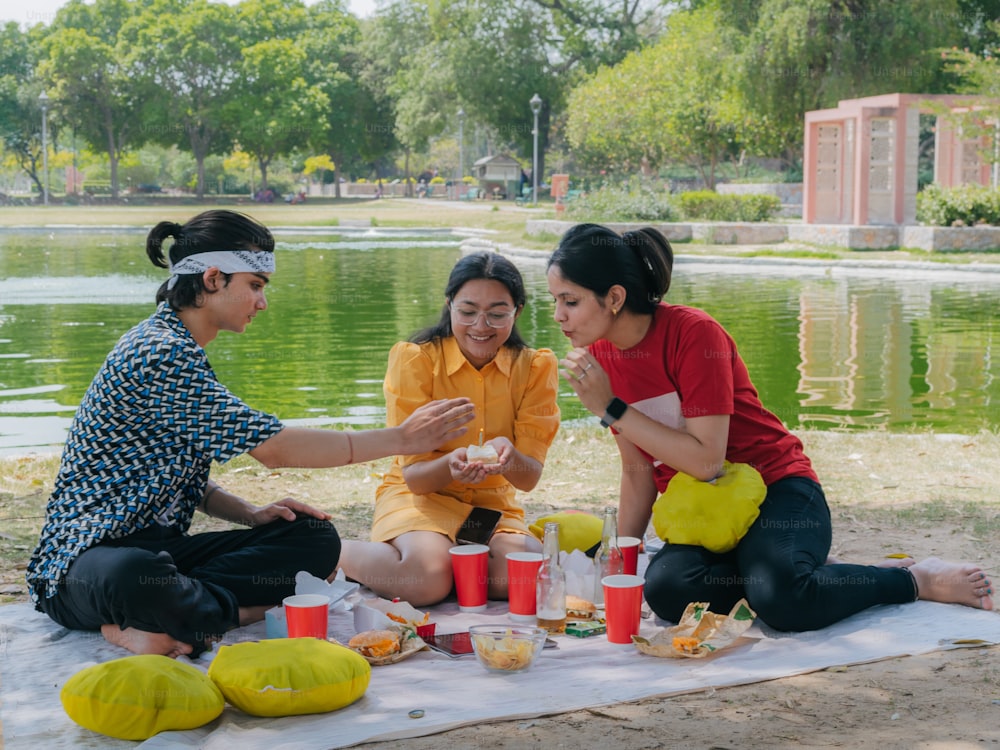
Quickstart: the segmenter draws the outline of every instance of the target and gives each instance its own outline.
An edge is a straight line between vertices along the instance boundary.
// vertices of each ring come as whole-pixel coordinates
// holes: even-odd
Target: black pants
[[[699,546],[666,544],[651,561],[646,571],[644,593],[650,608],[661,618],[677,623],[689,602],[710,602],[712,612],[725,615],[744,596],[763,622],[780,631],[804,631],[822,628],[874,605],[911,602],[917,594],[911,573],[904,569],[851,564],[826,565],[832,538],[830,515],[821,485],[805,477],[788,477],[769,486],[759,516],[735,549],[719,555]]]
[[[202,652],[206,638],[218,637],[239,624],[238,607],[280,604],[283,598],[294,593],[296,572],[304,570],[325,580],[336,568],[341,546],[337,532],[329,522],[301,515],[293,522],[278,520],[250,529],[184,535],[175,529],[156,527],[98,545],[84,552],[71,566],[54,596],[42,600],[39,607],[54,620],[69,629],[94,630],[106,624],[165,634],[194,647],[196,654]]]

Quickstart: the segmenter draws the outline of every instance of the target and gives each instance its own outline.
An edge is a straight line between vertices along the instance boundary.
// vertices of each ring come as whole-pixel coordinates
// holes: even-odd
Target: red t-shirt
[[[786,429],[778,417],[764,408],[732,338],[719,323],[704,311],[688,307],[661,303],[655,311],[650,328],[638,346],[623,350],[602,339],[590,345],[590,351],[609,376],[615,394],[634,408],[658,422],[683,431],[688,418],[726,414],[731,416],[726,458],[730,462],[751,464],[759,471],[767,485],[789,476],[802,476],[819,481],[800,441]],[[676,470],[646,455],[652,461],[657,488],[661,493]]]

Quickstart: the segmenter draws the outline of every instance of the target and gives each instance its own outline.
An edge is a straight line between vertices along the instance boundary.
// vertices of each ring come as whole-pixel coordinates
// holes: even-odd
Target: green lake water
[[[1000,331],[996,322],[1000,274],[959,272],[944,266],[929,271],[888,268],[878,271],[815,264],[715,263],[685,255],[681,244],[669,301],[705,308],[733,334],[765,404],[791,427],[907,430],[914,428],[965,434],[996,426],[1000,415]],[[335,229],[278,229],[277,271],[268,289],[269,309],[257,317],[244,335],[222,333],[207,349],[220,379],[244,400],[291,423],[380,426],[385,418],[381,384],[389,347],[439,316],[446,277],[461,252],[462,235],[445,230]],[[144,230],[0,231],[0,455],[46,450],[61,443],[74,410],[103,359],[119,336],[152,311],[155,291],[167,273],[150,265],[144,254]],[[553,307],[546,289],[544,260],[514,258],[525,277],[530,301],[518,324],[528,343],[564,353],[569,345],[552,318]],[[567,426],[588,418],[567,386],[559,399]]]

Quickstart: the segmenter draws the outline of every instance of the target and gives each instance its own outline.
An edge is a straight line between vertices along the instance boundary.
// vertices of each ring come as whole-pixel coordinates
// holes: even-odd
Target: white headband
[[[167,285],[168,290],[174,287],[180,275],[200,274],[212,267],[216,267],[221,271],[228,274],[242,272],[273,273],[275,269],[274,252],[234,250],[232,251],[216,251],[193,254],[182,259],[176,264],[170,266],[171,277]]]

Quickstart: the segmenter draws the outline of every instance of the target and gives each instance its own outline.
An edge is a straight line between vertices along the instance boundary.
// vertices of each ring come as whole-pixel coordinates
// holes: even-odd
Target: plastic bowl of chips
[[[470,639],[477,658],[483,667],[492,672],[514,672],[525,671],[531,667],[543,649],[548,632],[541,628],[529,626],[501,625],[476,625],[469,628]]]

